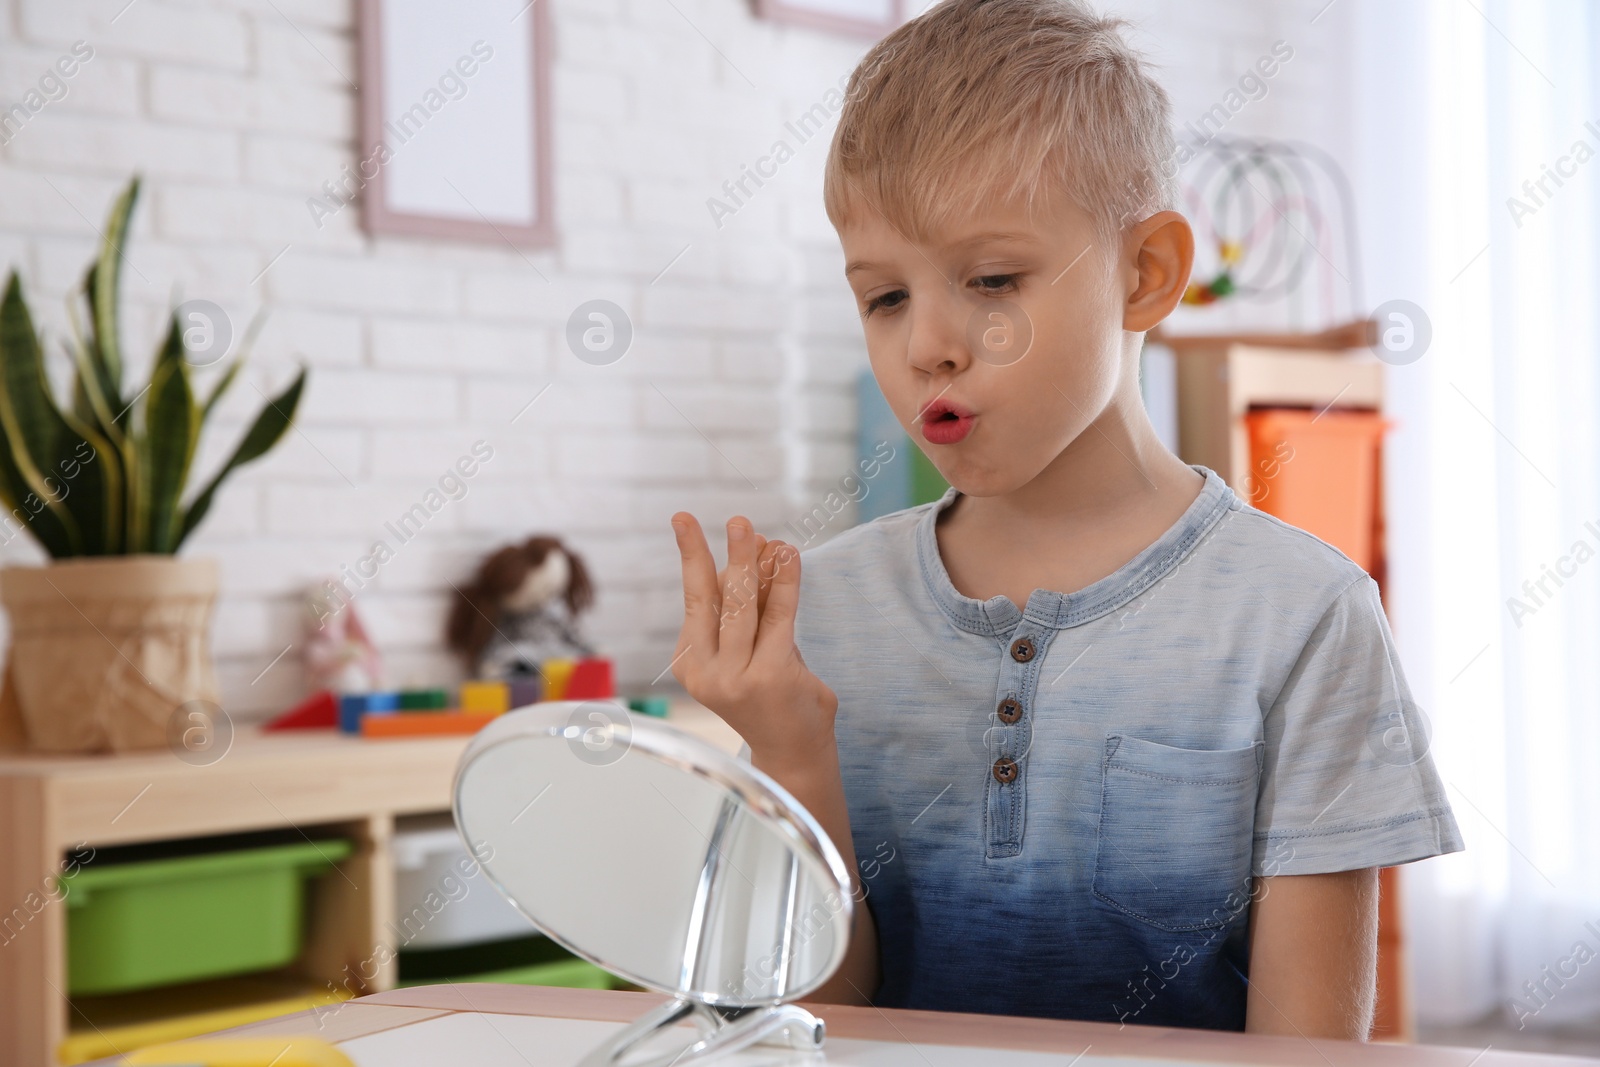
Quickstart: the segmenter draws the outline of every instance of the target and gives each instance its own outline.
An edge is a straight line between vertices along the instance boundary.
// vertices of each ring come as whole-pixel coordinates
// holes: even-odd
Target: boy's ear
[[[1186,219],[1177,211],[1163,210],[1139,222],[1125,237],[1126,262],[1131,285],[1125,304],[1123,330],[1144,333],[1156,326],[1172,312],[1181,299],[1189,280],[1194,256],[1193,233]]]

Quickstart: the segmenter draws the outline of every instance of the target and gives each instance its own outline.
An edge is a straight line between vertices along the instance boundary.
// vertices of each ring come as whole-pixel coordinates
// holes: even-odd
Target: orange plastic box
[[[1251,464],[1249,480],[1241,490],[1250,504],[1332,544],[1369,572],[1374,568],[1378,511],[1380,444],[1390,424],[1377,411],[1328,409],[1320,414],[1307,409],[1264,408],[1252,410],[1245,415],[1250,443]]]

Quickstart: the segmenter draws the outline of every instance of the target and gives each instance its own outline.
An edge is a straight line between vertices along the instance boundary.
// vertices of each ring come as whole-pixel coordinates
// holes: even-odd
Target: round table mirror
[[[822,828],[787,792],[751,765],[675,728],[608,702],[546,702],[508,713],[479,732],[461,757],[453,800],[458,828],[494,886],[541,931],[574,953],[627,981],[674,998],[592,1053],[584,1065],[691,1063],[763,1041],[779,1040],[797,1048],[821,1048],[822,1022],[789,1002],[818,988],[840,965],[847,945],[853,907],[846,864]],[[696,1038],[651,1056],[647,1048],[670,1043],[671,1026],[686,1019],[697,1024]]]

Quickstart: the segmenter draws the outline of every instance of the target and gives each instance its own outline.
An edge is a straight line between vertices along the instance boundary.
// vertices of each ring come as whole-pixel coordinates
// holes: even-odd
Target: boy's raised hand
[[[685,614],[672,669],[689,694],[723,718],[751,747],[751,763],[777,781],[818,821],[833,842],[851,873],[851,899],[864,900],[833,729],[838,702],[834,692],[806,667],[794,639],[801,566],[797,548],[758,536],[746,518],[736,517],[728,522],[728,566],[719,574],[700,525],[691,514],[680,512],[671,518],[682,560]],[[875,927],[866,907],[855,908],[848,955],[831,981],[812,995],[833,1001],[864,1002],[863,990],[877,987],[880,977]]]
[[[749,743],[755,763],[801,766],[816,757],[830,762],[835,755],[833,726],[837,697],[804,663],[794,639],[800,580],[799,551],[782,541],[766,541],[742,515],[728,521],[728,565],[720,574],[695,516],[681,511],[671,519],[681,555],[685,616],[674,656],[673,673],[690,695],[723,718]]]

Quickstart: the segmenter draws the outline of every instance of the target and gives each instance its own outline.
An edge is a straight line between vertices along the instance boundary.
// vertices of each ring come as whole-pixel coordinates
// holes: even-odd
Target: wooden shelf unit
[[[1384,364],[1367,352],[1265,347],[1226,339],[1169,338],[1162,341],[1176,351],[1179,428],[1179,454],[1186,462],[1203,464],[1218,472],[1239,495],[1250,501],[1250,450],[1245,415],[1252,406],[1304,406],[1320,409],[1326,406],[1382,411]]]
[[[293,829],[305,834],[341,835],[353,843],[354,853],[313,884],[304,954],[289,970],[312,987],[349,985],[356,992],[378,992],[395,987],[397,963],[379,948],[394,943],[394,868],[390,847],[397,817],[450,811],[453,770],[469,736],[366,740],[325,730],[272,733],[241,730],[226,755],[209,766],[191,766],[164,749],[138,754],[67,756],[0,751],[0,838],[7,860],[0,868],[0,1064],[48,1065],[57,1062],[57,1049],[74,1024],[66,991],[66,903],[51,899],[53,882],[68,851],[253,831]],[[667,721],[732,752],[740,746],[738,735],[697,703],[677,702]]]

